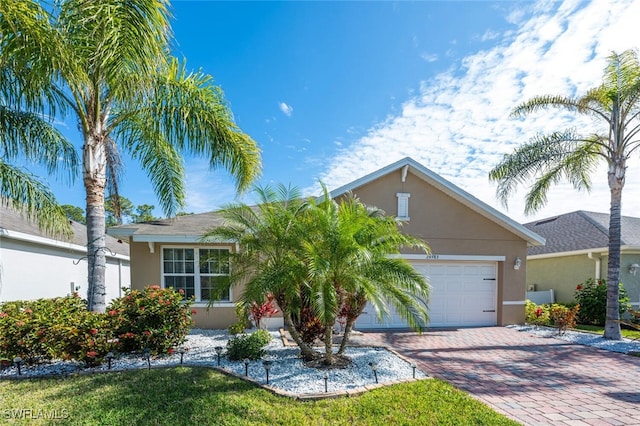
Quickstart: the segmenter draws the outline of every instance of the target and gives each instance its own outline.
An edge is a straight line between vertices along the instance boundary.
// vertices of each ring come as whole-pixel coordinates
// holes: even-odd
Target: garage
[[[413,262],[413,266],[426,277],[432,287],[431,298],[428,309],[430,318],[429,327],[445,327],[490,326],[497,325],[497,262],[431,262],[424,262]],[[406,322],[393,311],[391,316],[382,323],[378,322],[375,311],[371,305],[367,306],[356,322],[356,329],[407,328]]]

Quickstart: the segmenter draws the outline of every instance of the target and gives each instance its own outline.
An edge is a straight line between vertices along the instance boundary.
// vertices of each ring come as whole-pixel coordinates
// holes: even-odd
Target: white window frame
[[[198,307],[209,306],[209,300],[201,300],[201,282],[200,278],[203,276],[228,276],[228,274],[200,274],[200,250],[228,250],[230,255],[233,251],[232,246],[200,246],[172,245],[162,245],[160,250],[161,282],[162,288],[167,288],[165,281],[165,276],[189,276],[193,275],[194,279],[194,291],[195,299],[194,306]],[[193,274],[189,273],[180,273],[166,274],[164,268],[165,259],[164,258],[164,249],[171,249],[194,250],[194,270]],[[232,288],[229,288],[229,300],[224,300],[214,301],[211,306],[230,307],[235,307]],[[231,264],[228,268],[231,269]]]
[[[409,212],[409,199],[411,195],[410,193],[400,193],[400,192],[396,194],[398,201],[397,210],[397,214],[396,219],[400,221],[410,221]]]

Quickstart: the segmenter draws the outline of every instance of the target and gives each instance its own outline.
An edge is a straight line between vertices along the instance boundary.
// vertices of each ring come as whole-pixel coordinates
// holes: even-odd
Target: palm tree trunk
[[[607,295],[606,314],[604,338],[615,340],[621,340],[619,304],[620,255],[621,235],[621,198],[624,181],[625,170],[624,160],[610,167],[609,176],[609,182],[611,198],[610,212],[609,235],[607,285]]]
[[[347,346],[348,340],[349,340],[353,325],[354,324],[357,317],[354,318],[348,317],[346,322],[342,340],[339,349],[337,353],[337,355],[343,355],[344,352]]]
[[[348,343],[353,326],[353,325],[357,319],[362,313],[366,305],[367,301],[363,294],[358,294],[355,299],[355,307],[353,307],[348,311],[347,320],[343,337],[339,350],[337,354],[341,356],[344,352]]]
[[[305,361],[310,361],[317,358],[317,353],[306,343],[302,339],[296,329],[291,318],[291,315],[289,311],[282,307],[283,306],[279,303],[283,316],[283,320],[286,328],[289,332],[292,338],[300,348],[302,356]]]
[[[88,273],[87,306],[88,310],[98,312],[105,312],[106,302],[105,298],[106,290],[105,280],[106,260],[105,212],[104,208],[106,179],[106,158],[104,152],[104,145],[94,137],[90,136],[85,138],[85,144],[83,148],[83,178],[86,194],[86,218]]]
[[[325,326],[325,356],[324,363],[327,365],[333,365],[332,338],[333,324],[330,325]]]

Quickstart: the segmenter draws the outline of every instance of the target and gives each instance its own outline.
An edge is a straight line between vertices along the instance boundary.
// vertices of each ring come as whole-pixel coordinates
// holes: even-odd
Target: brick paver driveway
[[[508,417],[528,425],[552,424],[559,425],[640,425],[640,358],[573,344],[552,338],[541,337],[503,327],[489,327],[430,331],[421,335],[408,332],[365,333],[364,339],[376,344],[388,346],[417,363],[419,367],[430,375],[440,378],[471,394]]]

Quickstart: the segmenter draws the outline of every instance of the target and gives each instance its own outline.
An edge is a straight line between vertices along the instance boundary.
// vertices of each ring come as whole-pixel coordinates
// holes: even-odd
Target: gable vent
[[[409,201],[410,193],[397,193],[396,195],[398,199],[397,219],[403,221],[407,221],[410,219],[409,214]]]

